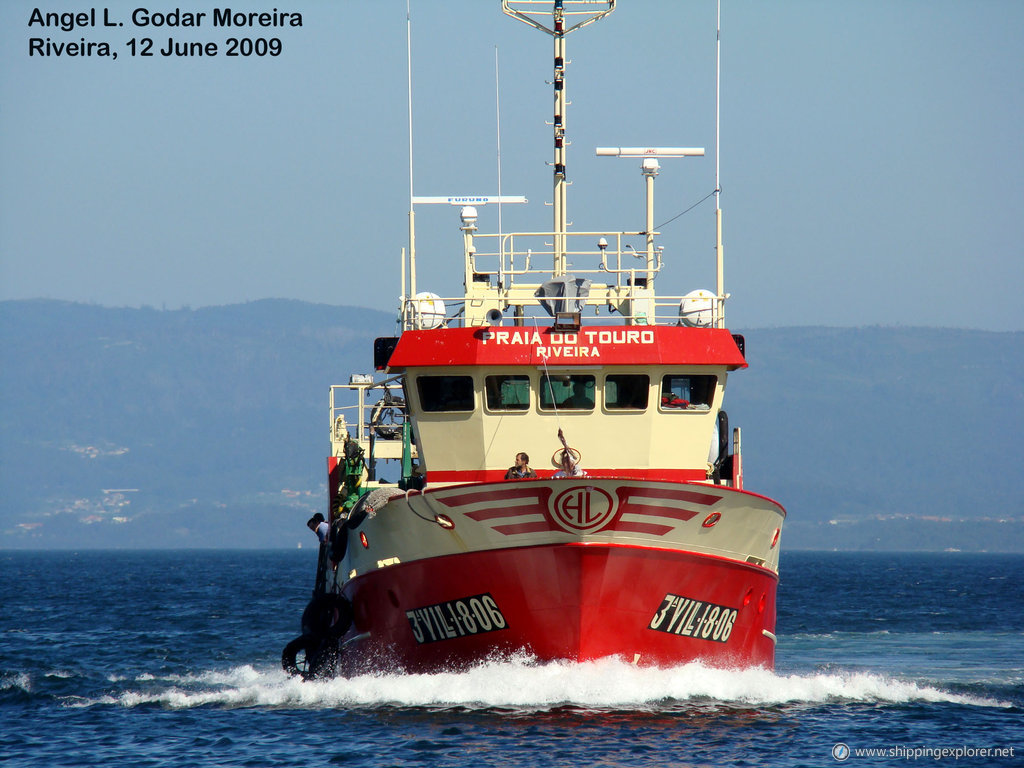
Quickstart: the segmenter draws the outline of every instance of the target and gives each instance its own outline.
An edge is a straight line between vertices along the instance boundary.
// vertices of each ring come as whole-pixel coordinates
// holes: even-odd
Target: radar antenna
[[[596,21],[612,12],[615,7],[615,0],[506,0],[501,0],[504,13],[552,36],[554,43],[554,108],[553,121],[554,143],[553,171],[554,247],[554,277],[564,275],[566,270],[566,233],[567,227],[566,194],[567,185],[565,128],[566,105],[565,74],[567,61],[565,55],[565,36],[573,31]]]

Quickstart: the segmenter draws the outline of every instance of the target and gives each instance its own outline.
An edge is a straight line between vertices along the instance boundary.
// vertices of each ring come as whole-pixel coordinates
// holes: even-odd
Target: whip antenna
[[[498,197],[497,212],[499,255],[499,261],[498,288],[504,288],[504,264],[501,191],[502,193],[501,174],[501,129],[500,91],[498,46],[495,46],[495,94],[496,116],[496,140],[497,162],[497,187]]]
[[[414,188],[413,179],[413,110],[412,87],[411,44],[411,13],[410,0],[407,0],[407,92],[409,189],[410,202],[409,207],[409,260],[410,284],[409,293],[405,295],[405,287],[403,283],[403,298],[415,296],[416,292],[415,238]],[[405,315],[403,305],[403,321]]]
[[[716,286],[718,314],[716,326],[720,328],[725,328],[724,307],[726,296],[724,290],[724,248],[722,238],[722,211],[720,201],[721,192],[720,177],[720,86],[721,0],[717,1],[716,32],[716,66],[715,151],[716,156],[715,170],[716,242]]]

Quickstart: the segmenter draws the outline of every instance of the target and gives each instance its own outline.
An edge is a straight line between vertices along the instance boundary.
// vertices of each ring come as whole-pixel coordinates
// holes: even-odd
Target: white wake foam
[[[104,704],[131,707],[154,704],[177,709],[211,705],[230,707],[250,706],[314,708],[423,707],[542,711],[564,706],[606,710],[642,710],[693,705],[763,706],[833,702],[945,702],[984,707],[1010,707],[1011,703],[945,691],[929,685],[863,672],[837,672],[781,675],[762,669],[728,670],[710,668],[694,663],[668,669],[636,667],[616,660],[576,663],[536,664],[527,659],[486,663],[465,672],[422,675],[373,675],[305,682],[277,670],[259,670],[249,666],[157,680],[136,680],[138,690],[129,682],[127,691],[86,702],[76,701],[73,706]]]
[[[32,689],[32,684],[30,676],[26,673],[22,672],[13,672],[0,675],[0,691],[4,692],[11,691],[20,691],[26,693],[31,693]]]

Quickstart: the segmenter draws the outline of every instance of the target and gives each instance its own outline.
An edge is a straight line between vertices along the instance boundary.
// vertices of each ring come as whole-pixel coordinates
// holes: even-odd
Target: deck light
[[[581,324],[581,312],[555,312],[555,320],[552,329],[556,331],[579,331]]]
[[[710,528],[717,524],[722,517],[721,513],[717,512],[712,512],[706,517],[702,523],[702,527],[706,528]]]

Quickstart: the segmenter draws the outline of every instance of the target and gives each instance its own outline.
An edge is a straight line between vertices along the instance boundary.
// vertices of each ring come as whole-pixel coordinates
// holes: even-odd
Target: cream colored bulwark
[[[727,374],[725,366],[611,366],[603,368],[563,367],[546,369],[518,366],[478,368],[479,367],[411,368],[406,371],[405,391],[414,423],[419,453],[426,472],[505,470],[514,463],[515,455],[522,450],[529,454],[532,467],[542,475],[556,469],[551,457],[562,448],[557,431],[561,428],[569,445],[581,453],[583,469],[670,469],[706,470]],[[596,402],[593,410],[541,410],[538,395],[542,374],[585,373],[596,377]],[[474,407],[472,412],[423,412],[419,398],[417,376],[471,376],[474,384]],[[668,373],[717,376],[714,398],[708,409],[669,409],[660,407],[662,377]],[[647,410],[610,410],[604,407],[603,386],[605,376],[624,373],[646,374],[651,378]],[[530,377],[530,406],[524,411],[488,411],[483,393],[485,376],[511,374]]]

